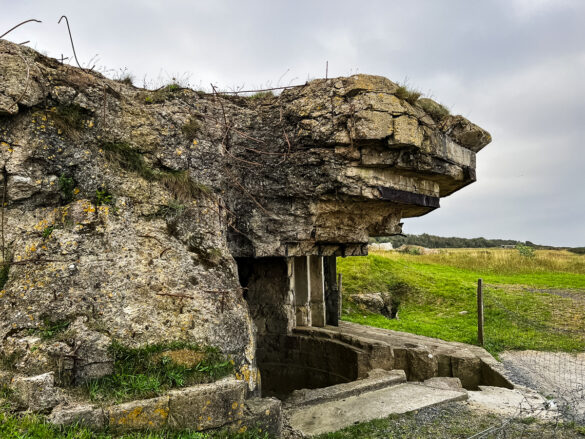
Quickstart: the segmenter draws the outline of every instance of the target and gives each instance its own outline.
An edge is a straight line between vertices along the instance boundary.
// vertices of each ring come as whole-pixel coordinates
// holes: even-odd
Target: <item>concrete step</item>
[[[343,399],[366,392],[388,387],[406,382],[406,373],[402,370],[395,370],[387,371],[379,369],[375,369],[370,372],[367,378],[347,383],[340,384],[318,389],[303,389],[294,391],[284,402],[287,407],[295,406],[297,407],[314,405],[330,401]]]
[[[401,414],[448,402],[467,400],[467,392],[463,390],[434,388],[418,383],[409,382],[369,391],[356,395],[306,406],[296,406],[288,407],[285,411],[290,427],[306,436],[311,436],[336,431],[354,424],[387,417],[392,414]]]

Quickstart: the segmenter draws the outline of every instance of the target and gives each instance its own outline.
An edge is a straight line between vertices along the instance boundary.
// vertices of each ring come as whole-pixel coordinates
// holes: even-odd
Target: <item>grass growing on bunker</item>
[[[58,129],[70,136],[75,136],[76,132],[81,130],[86,126],[86,122],[89,117],[89,112],[78,105],[74,104],[70,104],[68,105],[61,105],[57,107],[55,112],[52,112],[53,122]]]
[[[39,336],[43,340],[49,340],[57,338],[59,335],[68,330],[71,322],[66,320],[51,321],[47,319],[44,320],[42,325],[37,328],[29,330],[30,335],[35,335]]]
[[[168,190],[172,192],[176,199],[180,201],[188,201],[199,196],[205,195],[211,193],[211,188],[203,184],[194,181],[186,170],[181,171],[153,169],[146,161],[143,154],[131,147],[131,145],[125,142],[104,142],[101,146],[107,160],[117,163],[122,168],[128,171],[133,172],[148,181],[158,181],[164,185]]]
[[[484,280],[485,347],[493,354],[512,349],[526,349],[575,352],[585,350],[585,257],[564,251],[537,251],[534,257],[524,257],[516,250],[493,249],[481,250],[446,250],[435,254],[417,255],[394,252],[378,252],[367,257],[338,258],[338,271],[343,274],[344,319],[352,322],[476,345],[477,333],[476,289],[478,277]],[[403,285],[397,320],[359,311],[348,299],[348,295],[370,292],[384,292],[395,293],[397,285]]]
[[[422,93],[417,90],[412,89],[407,86],[400,83],[395,93],[396,97],[407,102],[413,106],[418,100],[421,97]]]
[[[110,375],[88,382],[86,386],[91,400],[96,401],[114,401],[119,402],[131,399],[152,397],[160,394],[169,389],[188,386],[201,383],[212,382],[233,373],[233,364],[215,348],[209,347],[203,348],[189,343],[179,342],[168,344],[157,344],[134,349],[126,347],[115,341],[110,347],[110,351],[114,359],[114,373]]]
[[[268,90],[269,91],[263,91],[257,92],[251,95],[247,96],[248,99],[253,100],[261,100],[275,97],[274,93],[272,91]]]

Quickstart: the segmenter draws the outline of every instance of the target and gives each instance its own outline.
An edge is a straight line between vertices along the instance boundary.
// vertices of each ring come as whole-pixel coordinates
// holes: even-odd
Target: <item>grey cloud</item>
[[[405,232],[512,238],[559,245],[585,245],[585,179],[582,172],[585,107],[585,2],[574,0],[497,0],[341,1],[227,0],[203,1],[107,0],[91,3],[69,0],[19,2],[0,0],[0,32],[29,17],[45,20],[43,25],[28,25],[10,35],[13,41],[31,40],[30,45],[53,56],[72,54],[65,28],[55,23],[61,14],[69,15],[78,53],[85,64],[96,53],[100,54],[99,66],[115,70],[127,66],[142,85],[142,78],[169,80],[171,76],[188,77],[193,85],[207,87],[211,81],[223,87],[275,85],[286,71],[280,84],[297,83],[325,74],[325,61],[329,61],[329,76],[345,75],[357,72],[380,74],[399,81],[405,80],[492,132],[494,142],[478,155],[478,182],[442,201],[443,208],[422,218],[406,220]]]

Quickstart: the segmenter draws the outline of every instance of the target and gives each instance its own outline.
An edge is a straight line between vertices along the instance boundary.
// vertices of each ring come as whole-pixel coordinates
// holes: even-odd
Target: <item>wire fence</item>
[[[482,438],[531,437],[579,437],[579,434],[585,434],[585,351],[565,352],[566,346],[560,344],[572,340],[575,346],[584,346],[581,342],[585,340],[583,316],[585,312],[585,292],[572,290],[547,290],[546,294],[563,297],[563,305],[557,309],[541,309],[538,316],[538,307],[529,307],[505,299],[497,288],[486,288],[483,292],[485,343],[490,344],[490,337],[495,338],[504,331],[508,331],[511,338],[534,334],[539,338],[540,346],[547,350],[513,350],[502,353],[499,358],[505,367],[507,375],[517,386],[516,390],[519,397],[515,405],[509,406],[506,414],[488,428],[469,436],[470,439]],[[513,322],[513,326],[508,328],[495,327],[495,322],[490,320],[490,315],[505,315],[507,321]],[[543,293],[539,290],[531,290],[527,288],[522,292],[528,294]],[[532,421],[539,421],[537,431],[532,424]],[[575,436],[567,433],[568,426],[576,426],[570,430]]]

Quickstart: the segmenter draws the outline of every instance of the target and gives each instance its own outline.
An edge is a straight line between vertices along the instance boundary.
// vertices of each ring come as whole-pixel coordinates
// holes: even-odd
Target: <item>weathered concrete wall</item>
[[[31,376],[53,371],[60,384],[76,384],[111,373],[113,360],[108,348],[114,340],[131,347],[179,341],[216,346],[234,361],[238,377],[247,381],[250,392],[257,390],[256,334],[285,336],[297,325],[336,323],[336,290],[331,260],[320,256],[367,254],[368,237],[401,232],[401,218],[425,214],[438,207],[439,199],[475,180],[475,154],[491,140],[489,134],[460,116],[441,115],[432,110],[433,102],[410,103],[399,98],[399,86],[385,78],[365,75],[314,81],[272,97],[256,99],[196,92],[173,84],[153,92],[107,79],[99,74],[64,65],[33,50],[1,40],[0,45],[0,178],[3,202],[2,260],[3,288],[0,292],[0,346],[3,358],[15,375]],[[62,322],[69,325],[58,341],[39,336],[47,326]],[[247,277],[245,290],[239,283]]]

